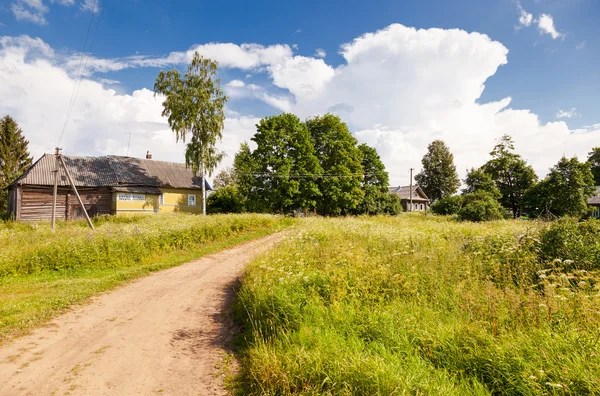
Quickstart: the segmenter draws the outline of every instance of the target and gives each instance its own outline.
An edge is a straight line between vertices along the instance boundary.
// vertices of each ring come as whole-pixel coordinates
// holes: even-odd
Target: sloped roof
[[[397,187],[390,187],[390,192],[398,195],[402,199],[410,200],[411,192],[410,186],[401,186]],[[412,197],[413,201],[428,201],[428,198],[419,186],[415,185],[416,186],[412,186]]]
[[[591,205],[600,205],[600,186],[597,186],[596,189],[596,194],[588,199],[588,204]]]
[[[69,156],[63,155],[64,162],[77,187],[107,187],[130,186],[163,187],[194,189],[200,189],[202,186],[200,177],[194,177],[192,170],[184,164],[120,156],[85,157]],[[45,154],[37,161],[22,175],[10,185],[31,185],[50,186],[54,185],[55,154]],[[65,171],[59,166],[59,186],[70,186]],[[205,181],[206,189],[211,190],[209,184]]]

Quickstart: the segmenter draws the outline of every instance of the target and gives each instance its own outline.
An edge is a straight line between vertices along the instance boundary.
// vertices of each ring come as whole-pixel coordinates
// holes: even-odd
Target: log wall
[[[23,186],[20,201],[20,209],[18,219],[24,221],[50,221],[52,216],[53,187],[39,187]],[[112,210],[112,192],[107,188],[78,188],[79,194],[90,217],[106,214],[111,214]],[[58,189],[57,199],[56,216],[57,220],[71,220],[85,217],[82,211],[75,195],[70,188],[62,187]]]

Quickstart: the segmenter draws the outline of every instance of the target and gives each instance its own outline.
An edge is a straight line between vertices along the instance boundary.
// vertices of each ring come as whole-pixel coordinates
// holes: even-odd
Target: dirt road
[[[153,274],[95,298],[87,305],[78,307],[54,320],[51,325],[34,331],[31,335],[18,339],[0,350],[0,395],[216,395],[225,394],[217,366],[224,362],[224,354],[234,331],[230,317],[225,312],[233,295],[233,288],[245,265],[256,255],[266,250],[280,239],[280,235],[272,235],[177,267]]]

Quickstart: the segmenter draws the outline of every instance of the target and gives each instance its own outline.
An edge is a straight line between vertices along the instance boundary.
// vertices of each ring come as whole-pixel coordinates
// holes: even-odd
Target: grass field
[[[239,338],[240,372],[231,386],[240,394],[273,395],[301,394],[310,395],[473,395],[600,394],[600,301],[597,272],[581,270],[565,257],[541,258],[540,231],[548,225],[524,221],[501,221],[481,224],[456,222],[443,217],[405,215],[395,218],[305,219],[281,245],[250,265],[238,294],[234,315],[245,333]],[[592,257],[590,264],[600,267],[597,255]],[[598,249],[600,242],[597,238],[590,241]]]
[[[143,217],[111,218],[96,219],[96,230],[92,233],[85,222],[59,223],[57,231],[52,233],[48,223],[32,224],[0,223],[0,344],[9,338],[43,323],[73,304],[80,303],[91,296],[114,287],[128,280],[155,271],[177,265],[236,244],[281,230],[291,224],[291,220],[280,217],[264,215],[222,215],[205,217],[199,216],[170,214]]]

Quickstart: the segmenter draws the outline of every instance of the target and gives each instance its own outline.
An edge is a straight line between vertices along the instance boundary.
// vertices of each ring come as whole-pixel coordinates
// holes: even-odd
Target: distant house
[[[592,211],[591,216],[595,218],[600,219],[600,186],[596,187],[596,194],[590,198],[588,200],[588,204],[592,209]]]
[[[201,212],[201,178],[194,176],[191,169],[187,168],[184,164],[151,160],[151,154],[145,159],[119,156],[81,157],[62,155],[64,161],[86,208],[81,208],[72,191],[64,170],[60,167],[58,184],[57,205],[57,219],[70,220],[84,217],[83,209],[91,216],[109,214],[154,213],[175,211],[197,213]],[[9,215],[14,219],[26,221],[50,220],[52,212],[54,173],[56,158],[54,154],[45,154],[7,188],[9,192]],[[207,182],[206,189],[211,190]]]
[[[412,188],[412,211],[425,211],[429,210],[429,200],[426,195],[418,185],[414,185]],[[399,187],[390,187],[389,189],[390,193],[396,194],[400,197],[402,206],[405,211],[411,211],[410,207],[411,197],[411,190],[410,186],[401,186]]]

